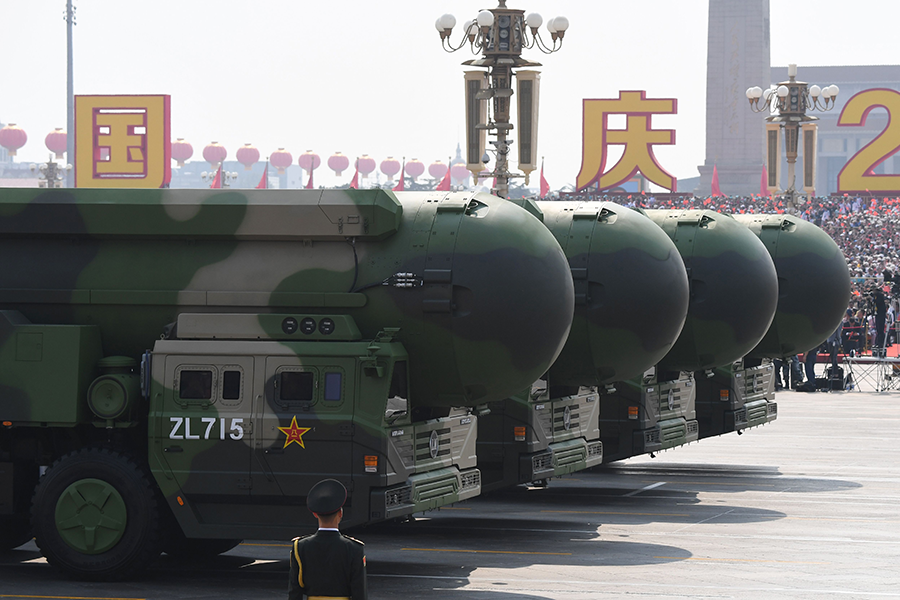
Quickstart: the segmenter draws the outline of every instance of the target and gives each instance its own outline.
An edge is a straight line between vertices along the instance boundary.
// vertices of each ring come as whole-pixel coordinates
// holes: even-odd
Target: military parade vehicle
[[[611,462],[637,455],[656,452],[700,439],[696,410],[697,379],[713,376],[715,368],[738,360],[755,347],[769,329],[777,304],[777,276],[769,253],[757,237],[731,217],[706,210],[650,210],[645,213],[671,238],[684,260],[690,287],[690,298],[686,323],[673,347],[659,362],[640,376],[618,383],[615,393],[603,395],[600,427],[604,450],[604,462]]]
[[[654,223],[639,213],[614,203],[536,202],[517,200],[549,228],[566,253],[575,286],[575,318],[562,353],[546,376],[518,395],[490,405],[490,413],[479,420],[478,459],[485,491],[531,481],[543,486],[548,479],[601,464],[603,448],[600,439],[601,397],[613,382],[639,375],[663,357],[675,342],[684,323],[688,301],[688,286],[684,264],[674,244]]]
[[[0,489],[0,540],[5,548],[18,546],[32,534],[50,563],[71,576],[90,579],[123,578],[145,566],[159,551],[197,555],[225,551],[243,537],[287,539],[312,523],[304,499],[312,484],[325,477],[339,478],[352,492],[345,519],[351,527],[437,507],[478,494],[481,485],[475,450],[478,413],[529,386],[546,372],[566,341],[574,309],[574,289],[565,255],[550,232],[523,208],[486,194],[394,194],[380,190],[240,191],[196,190],[7,190],[0,193]]]
[[[845,258],[832,238],[818,227],[797,217],[788,215],[739,214],[734,216],[736,221],[746,226],[759,237],[771,255],[778,277],[778,304],[772,324],[763,339],[743,359],[716,368],[712,377],[698,378],[697,413],[701,438],[736,431],[770,422],[777,416],[774,369],[771,359],[788,357],[814,348],[826,340],[840,323],[850,298],[850,280]]]

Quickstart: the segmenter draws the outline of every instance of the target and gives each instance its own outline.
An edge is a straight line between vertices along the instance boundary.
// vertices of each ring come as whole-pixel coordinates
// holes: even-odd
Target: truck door
[[[247,497],[250,492],[250,482],[253,361],[252,357],[192,356],[168,355],[165,360],[165,395],[160,420],[159,434],[164,460],[185,495],[196,502],[225,502],[236,496]]]
[[[324,478],[336,478],[350,488],[353,426],[353,392],[355,388],[355,359],[331,357],[299,359],[295,356],[271,356],[266,358],[265,394],[258,398],[254,416],[256,423],[257,444],[252,468],[255,482],[264,479],[270,483],[254,487],[253,496],[277,496],[291,504],[304,497],[313,485]]]

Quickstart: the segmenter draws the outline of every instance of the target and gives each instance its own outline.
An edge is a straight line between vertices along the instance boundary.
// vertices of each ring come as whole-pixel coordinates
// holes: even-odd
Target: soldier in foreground
[[[307,506],[318,520],[319,528],[315,534],[293,539],[290,559],[289,600],[303,600],[304,594],[309,598],[340,600],[363,600],[367,599],[366,564],[363,543],[340,533],[338,527],[343,514],[342,507],[347,499],[347,490],[338,480],[326,479],[316,484],[309,492]]]

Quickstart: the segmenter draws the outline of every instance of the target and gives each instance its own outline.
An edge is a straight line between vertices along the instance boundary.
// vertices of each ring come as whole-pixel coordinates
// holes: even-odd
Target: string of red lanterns
[[[400,161],[390,156],[379,164],[370,156],[364,154],[353,162],[359,172],[365,179],[379,166],[382,173],[392,180],[401,169]],[[25,146],[28,138],[26,132],[15,124],[11,123],[0,129],[0,145],[7,150],[10,156],[16,156],[16,151]],[[437,180],[442,179],[450,167],[452,179],[461,182],[472,176],[462,163],[449,166],[437,159],[427,167],[428,175]],[[57,159],[61,159],[66,151],[67,133],[63,128],[56,128],[45,137],[45,146],[55,154]],[[178,138],[170,145],[171,157],[177,164],[181,168],[194,154],[192,145],[183,138]],[[203,148],[202,156],[214,169],[228,157],[228,149],[214,141]],[[236,159],[249,171],[260,159],[260,151],[249,142],[236,151]],[[293,155],[283,148],[279,148],[267,158],[280,175],[293,163]],[[321,166],[321,157],[309,149],[298,157],[298,165],[308,174]],[[327,159],[327,166],[339,177],[350,165],[350,158],[338,151]],[[414,181],[426,172],[425,164],[414,158],[405,163],[404,174]]]

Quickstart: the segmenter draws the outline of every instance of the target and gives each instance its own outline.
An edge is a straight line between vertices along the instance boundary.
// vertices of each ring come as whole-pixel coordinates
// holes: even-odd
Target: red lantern
[[[55,158],[62,159],[64,154],[67,150],[67,133],[61,128],[55,128],[55,130],[47,135],[45,139],[45,144],[49,150],[55,153]]]
[[[405,174],[411,177],[414,182],[417,177],[422,175],[424,173],[425,167],[423,163],[414,157],[411,161],[406,162],[405,169]]]
[[[172,143],[171,148],[171,157],[177,161],[177,167],[183,167],[185,163],[193,154],[193,149],[191,144],[184,141],[184,138],[177,138],[176,142]]]
[[[452,165],[450,170],[452,179],[453,179],[458,183],[464,183],[471,176],[471,172],[467,169],[464,163],[457,163],[459,164]]]
[[[339,152],[337,152],[328,158],[327,165],[334,171],[336,176],[340,176],[343,170],[347,169],[350,163],[349,158]]]
[[[259,151],[249,143],[246,143],[243,147],[239,148],[236,154],[237,161],[245,166],[245,170],[249,171],[252,169],[252,165],[258,161],[260,157]]]
[[[492,177],[491,171],[485,169],[478,173],[478,180],[477,185],[483,185],[486,180]]]
[[[203,151],[203,157],[213,168],[217,168],[219,164],[223,162],[227,155],[227,150],[215,141],[205,147]]]
[[[380,170],[391,180],[395,174],[399,172],[401,167],[400,162],[392,157],[388,157],[388,158],[382,161],[380,165]]]
[[[278,151],[272,153],[268,161],[276,168],[279,175],[283,175],[285,173],[285,169],[292,164],[293,160],[292,154],[283,148],[278,148]]]
[[[376,163],[374,159],[365,154],[356,161],[357,167],[360,173],[365,177],[366,177],[376,169]]]
[[[10,157],[16,156],[16,151],[27,143],[27,136],[24,130],[12,123],[0,129],[0,146],[7,149]]]
[[[309,149],[298,158],[298,162],[299,166],[309,173],[309,172],[318,168],[321,162],[320,157]]]
[[[429,165],[428,170],[429,174],[435,179],[439,180],[443,178],[446,173],[448,168],[446,164],[445,164],[440,161],[435,161]]]

